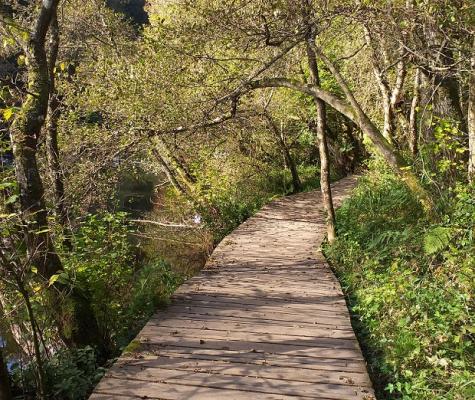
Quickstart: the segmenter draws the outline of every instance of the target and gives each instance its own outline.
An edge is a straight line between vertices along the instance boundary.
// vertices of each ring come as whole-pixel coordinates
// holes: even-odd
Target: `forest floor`
[[[155,314],[98,385],[90,398],[95,400],[144,398],[151,399],[269,399],[373,399],[373,390],[361,351],[350,322],[350,317],[340,285],[318,248],[325,236],[325,215],[319,191],[313,191],[282,198],[272,202],[226,237],[215,250],[203,271],[183,284],[173,296],[169,306]],[[354,186],[357,178],[349,177],[335,183],[333,189],[335,204],[339,204]]]

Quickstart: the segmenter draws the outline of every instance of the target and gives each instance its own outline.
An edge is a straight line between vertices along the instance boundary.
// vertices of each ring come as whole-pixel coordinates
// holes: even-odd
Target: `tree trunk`
[[[61,263],[52,242],[47,219],[47,213],[44,201],[44,190],[36,159],[38,139],[47,114],[50,85],[47,59],[45,48],[45,39],[46,33],[59,1],[54,1],[50,9],[43,4],[38,21],[38,27],[25,49],[28,60],[28,94],[14,123],[11,130],[11,136],[15,165],[16,178],[19,187],[22,216],[28,226],[25,232],[26,245],[33,264],[37,265],[41,275],[47,279],[53,275],[62,268]]]
[[[328,96],[329,93],[319,90],[314,90],[316,96],[325,101],[329,101],[338,106],[349,118],[353,120],[370,139],[388,164],[403,180],[422,205],[426,212],[432,214],[434,206],[431,196],[423,187],[409,165],[405,161],[403,158],[383,136],[362,108],[334,63],[327,58],[320,49],[315,46],[316,52],[333,75],[345,94],[345,95],[351,107],[340,105],[333,96]]]
[[[475,38],[474,36],[472,48],[471,65],[469,84],[469,91],[468,114],[468,128],[469,150],[468,175],[469,182],[473,183],[475,180]]]
[[[64,230],[67,224],[67,212],[65,204],[65,195],[63,177],[60,162],[60,156],[58,142],[58,121],[61,113],[58,98],[56,91],[54,71],[59,48],[59,28],[56,14],[51,21],[50,32],[51,38],[50,42],[49,63],[50,90],[46,131],[46,152],[47,156],[49,177],[53,188],[56,217]],[[65,244],[70,248],[71,244],[69,240],[65,240]]]
[[[283,154],[285,163],[291,173],[292,179],[293,191],[294,193],[298,192],[302,190],[302,186],[301,182],[295,162],[285,141],[283,137],[271,115],[266,112],[264,115],[267,120],[268,121],[275,138]]]
[[[188,193],[176,178],[175,173],[157,148],[156,149],[155,144],[150,138],[151,151],[154,156],[162,167],[164,172],[172,186],[174,187],[177,192],[187,197],[188,197]]]
[[[317,137],[320,160],[320,182],[324,205],[327,215],[326,219],[328,242],[332,243],[336,240],[335,216],[330,181],[330,173],[328,151],[326,136],[326,107],[324,102],[318,99],[316,102],[316,110],[317,116],[316,120],[317,124]]]
[[[12,400],[12,394],[10,384],[10,380],[6,365],[6,360],[4,359],[2,346],[1,348],[0,346],[0,400]]]
[[[316,114],[316,122],[317,138],[320,160],[320,183],[326,216],[327,235],[329,243],[333,243],[336,238],[336,223],[330,181],[330,176],[328,150],[326,131],[326,106],[324,101],[319,98],[315,98]],[[307,0],[304,4],[304,19],[307,25],[307,44],[306,49],[309,68],[311,76],[311,84],[320,89],[320,81],[316,54],[313,48],[316,34],[315,27],[309,21],[309,4]]]
[[[408,129],[409,137],[408,139],[409,143],[409,148],[413,156],[416,157],[418,153],[418,143],[417,120],[417,109],[419,106],[420,98],[421,73],[420,68],[416,68],[414,80],[413,95],[410,112],[409,119],[409,125]]]
[[[376,45],[370,29],[368,25],[364,25],[365,40],[367,45],[370,50],[373,72],[379,88],[383,109],[383,129],[382,134],[388,142],[393,143],[395,134],[396,122],[396,114],[395,105],[400,95],[404,81],[406,68],[403,60],[401,59],[397,64],[396,81],[392,91],[391,88],[387,72],[383,72],[384,63],[381,60],[381,51],[385,50],[380,48],[386,44],[379,42],[377,46]]]
[[[192,175],[188,167],[180,160],[173,153],[169,148],[167,143],[161,138],[159,136],[155,137],[160,148],[159,152],[162,154],[162,158],[164,158],[169,166],[173,167],[176,172],[180,177],[183,182],[185,183],[188,188],[192,189],[196,182],[196,178]]]
[[[12,126],[11,136],[15,165],[15,172],[20,194],[20,201],[22,217],[27,226],[24,230],[25,241],[30,262],[38,268],[39,276],[46,280],[63,271],[63,266],[54,246],[48,223],[48,216],[44,199],[44,189],[37,162],[38,139],[46,118],[50,94],[50,80],[47,56],[45,48],[46,35],[51,22],[55,18],[56,10],[59,0],[43,1],[34,31],[24,50],[28,60],[28,93],[19,113]],[[74,287],[70,296],[71,306],[67,307],[63,304],[62,293],[70,289],[64,287],[57,282],[49,292],[52,307],[60,308],[55,314],[56,321],[64,339],[72,345],[82,346],[88,344],[95,344],[101,346],[99,330],[88,300],[78,289]]]
[[[36,362],[37,396],[39,400],[43,400],[46,399],[46,384],[44,366],[43,362],[43,358],[40,347],[40,341],[38,327],[34,314],[32,306],[29,295],[22,282],[19,279],[18,282],[19,290],[25,302],[30,323],[31,324],[34,353]]]

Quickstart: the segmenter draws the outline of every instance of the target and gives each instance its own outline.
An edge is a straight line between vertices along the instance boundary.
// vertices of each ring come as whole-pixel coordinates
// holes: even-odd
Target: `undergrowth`
[[[326,248],[326,254],[336,271],[347,293],[357,333],[364,349],[379,399],[464,399],[475,398],[474,329],[473,310],[475,250],[474,237],[475,215],[475,188],[456,184],[439,198],[437,223],[426,218],[418,203],[400,180],[379,163],[373,162],[367,175],[361,178],[355,191],[337,212],[337,225],[339,237],[335,244]]]

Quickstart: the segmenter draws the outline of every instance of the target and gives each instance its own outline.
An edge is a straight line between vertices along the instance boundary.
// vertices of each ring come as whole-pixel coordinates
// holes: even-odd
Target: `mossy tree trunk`
[[[37,267],[39,275],[46,280],[63,271],[63,266],[54,246],[48,221],[48,215],[44,199],[44,188],[37,162],[38,140],[47,115],[51,87],[47,56],[45,47],[46,37],[51,23],[56,17],[56,10],[60,0],[42,1],[33,34],[29,37],[23,49],[28,61],[27,75],[28,93],[11,128],[11,136],[15,166],[15,172],[20,194],[20,202],[22,218],[25,224],[24,234],[27,251],[30,262]],[[55,315],[59,330],[65,342],[71,345],[81,346],[91,344],[101,347],[101,338],[96,320],[87,299],[77,288],[73,289],[68,299],[63,298],[67,288],[57,282],[48,293],[52,306],[57,308]],[[72,303],[67,306],[66,301]]]

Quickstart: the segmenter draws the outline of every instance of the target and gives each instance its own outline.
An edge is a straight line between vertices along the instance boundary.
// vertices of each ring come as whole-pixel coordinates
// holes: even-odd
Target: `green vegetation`
[[[325,250],[345,289],[354,318],[354,324],[362,342],[375,383],[379,387],[380,398],[427,399],[467,399],[475,396],[474,302],[475,276],[475,188],[458,184],[445,191],[436,205],[438,212],[436,220],[427,218],[416,200],[404,184],[379,162],[371,162],[369,172],[360,179],[357,189],[337,212],[338,240]]]

